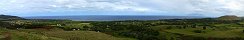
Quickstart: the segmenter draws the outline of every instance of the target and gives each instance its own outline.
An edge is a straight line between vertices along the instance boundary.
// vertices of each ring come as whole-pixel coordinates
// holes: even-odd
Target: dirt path
[[[9,32],[3,32],[3,33],[0,38],[2,40],[11,40],[11,33]]]

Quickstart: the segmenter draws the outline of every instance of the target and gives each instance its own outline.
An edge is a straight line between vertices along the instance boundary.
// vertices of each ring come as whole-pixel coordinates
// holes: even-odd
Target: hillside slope
[[[25,19],[17,16],[4,15],[0,15],[0,20],[18,20]]]
[[[220,20],[240,20],[240,18],[234,15],[227,15],[219,17]]]
[[[0,40],[10,40],[8,39],[13,40],[134,40],[136,39],[128,38],[123,38],[113,37],[113,36],[98,32],[90,31],[52,31],[42,30],[28,29],[16,30],[0,29]]]

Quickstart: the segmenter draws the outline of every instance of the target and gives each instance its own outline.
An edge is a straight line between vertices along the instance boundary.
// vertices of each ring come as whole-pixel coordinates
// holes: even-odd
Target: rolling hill
[[[226,16],[222,16],[217,19],[224,20],[239,20],[241,19],[237,16],[233,15],[224,15]]]
[[[122,38],[116,37],[106,34],[98,32],[90,31],[59,31],[61,30],[57,31],[53,31],[41,30],[30,29],[16,30],[0,29],[0,40],[135,40],[137,39],[129,38]]]
[[[4,15],[0,15],[0,20],[20,20],[25,19],[17,16]]]

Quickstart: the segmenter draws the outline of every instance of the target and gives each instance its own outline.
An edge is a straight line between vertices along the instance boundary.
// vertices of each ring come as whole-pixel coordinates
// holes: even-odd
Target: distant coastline
[[[39,16],[29,17],[25,17],[23,18],[30,19],[64,19],[78,21],[116,21],[131,20],[153,20],[168,19],[186,19],[201,18],[205,18],[207,17],[195,16],[159,16],[145,15],[135,15],[137,16],[133,15],[82,15],[78,16]]]

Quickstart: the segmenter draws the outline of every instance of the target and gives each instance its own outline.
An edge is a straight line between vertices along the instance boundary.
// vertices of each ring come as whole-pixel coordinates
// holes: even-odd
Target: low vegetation
[[[61,20],[51,20],[45,19],[39,20],[41,19],[25,20],[1,20],[0,23],[0,40],[244,40],[244,20],[224,20],[222,19],[226,17],[221,17],[221,19],[217,18],[212,18],[192,19],[174,19],[154,20],[142,21],[138,20],[118,21],[85,21],[87,22],[81,21]]]

